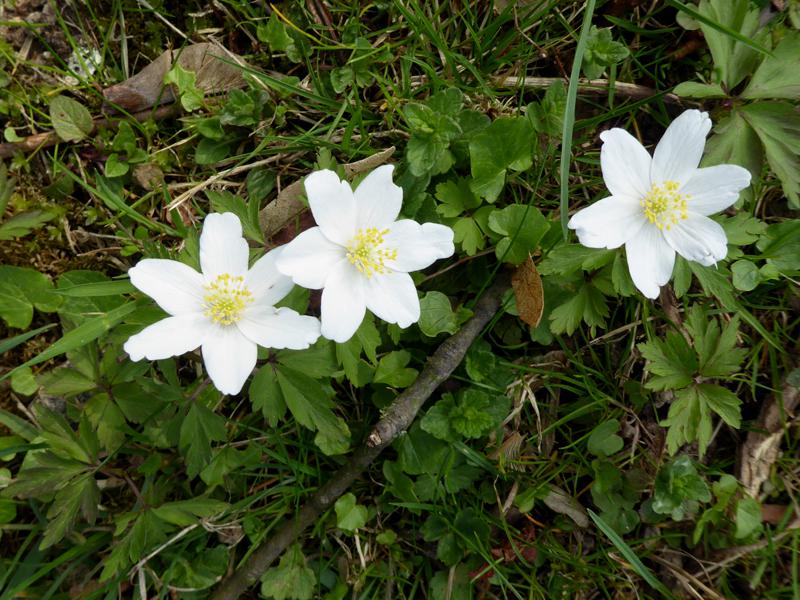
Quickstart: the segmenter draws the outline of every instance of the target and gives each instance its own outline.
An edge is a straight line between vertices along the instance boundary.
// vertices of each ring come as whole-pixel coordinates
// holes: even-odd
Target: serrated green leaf
[[[0,224],[0,241],[5,241],[23,237],[55,218],[56,214],[51,211],[37,209],[18,213],[7,219]]]
[[[197,401],[193,401],[185,418],[181,422],[180,427],[179,450],[186,460],[188,478],[192,479],[197,476],[200,472],[210,461],[212,457],[212,441],[222,442],[227,440],[226,421],[222,416],[218,415]]]
[[[534,133],[530,120],[523,117],[501,117],[474,136],[469,143],[470,161],[473,180],[470,184],[471,189],[479,196],[492,203],[496,201],[505,183],[508,171],[525,171],[532,165]]]
[[[458,331],[459,325],[457,315],[453,311],[448,297],[440,292],[434,291],[426,293],[420,301],[420,318],[418,323],[419,327],[423,334],[430,337],[435,337],[442,333],[454,334]]]
[[[275,600],[310,600],[314,594],[316,583],[316,578],[312,569],[306,566],[306,560],[303,555],[299,544],[294,544],[287,549],[281,558],[278,566],[269,569],[261,577],[261,594],[267,598],[271,598]]]
[[[588,248],[577,244],[566,244],[558,246],[548,253],[545,259],[537,266],[541,275],[549,275],[556,274],[565,275],[573,273],[579,270],[589,271],[600,268],[611,262],[618,253],[614,250],[609,250]]]
[[[90,112],[82,104],[68,97],[59,95],[50,101],[49,110],[54,129],[61,139],[68,142],[77,142],[86,138],[93,131],[94,125]]]
[[[54,500],[47,513],[48,524],[40,545],[40,549],[46,549],[61,540],[73,527],[79,511],[89,523],[93,524],[97,514],[97,508],[100,498],[99,490],[93,476],[87,474],[71,482],[56,493]]]
[[[690,384],[698,366],[696,355],[681,335],[675,332],[668,332],[663,340],[653,339],[637,346],[643,357],[649,361],[646,367],[651,376],[645,385],[648,389],[657,390],[676,389],[684,387]]]
[[[248,239],[264,244],[264,236],[257,218],[257,212],[255,222],[251,218],[251,213],[244,199],[227,191],[206,190],[206,195],[210,201],[212,210],[220,213],[231,212],[237,216],[242,224],[244,234]]]
[[[496,233],[505,236],[497,243],[496,254],[499,260],[517,265],[525,261],[536,248],[551,226],[538,209],[528,206],[514,204],[499,210],[495,210],[490,213],[488,221],[489,228]]]
[[[410,352],[402,351],[393,351],[383,356],[379,362],[373,379],[374,383],[381,383],[393,387],[401,388],[407,387],[415,380],[418,373],[416,369],[406,367],[411,358]]]
[[[176,61],[164,76],[164,84],[173,84],[177,89],[178,95],[183,109],[190,112],[203,107],[204,92],[196,85],[197,74],[193,71],[185,69]]]
[[[797,60],[800,55],[800,32],[794,31],[787,31],[782,39],[774,49],[772,55],[765,58],[759,66],[741,96],[750,99],[778,99],[796,100],[800,95],[800,71],[797,67]]]
[[[428,410],[420,421],[420,428],[438,439],[450,442],[456,441],[459,437],[450,424],[450,415],[455,407],[455,403],[451,394],[444,394],[441,400],[437,402]]]

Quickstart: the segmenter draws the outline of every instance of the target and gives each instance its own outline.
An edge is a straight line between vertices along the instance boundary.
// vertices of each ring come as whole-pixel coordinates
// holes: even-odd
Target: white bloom
[[[233,213],[213,213],[206,216],[200,240],[201,274],[181,262],[161,259],[144,259],[128,271],[132,284],[151,297],[171,316],[149,326],[126,341],[124,348],[134,362],[144,358],[155,360],[176,356],[200,347],[207,372],[217,389],[226,394],[237,394],[256,365],[258,345],[271,348],[306,349],[317,340],[320,334],[319,322],[315,317],[303,316],[288,308],[275,308],[274,304],[283,299],[293,287],[292,281],[277,271],[274,263],[283,248],[277,248],[269,252],[248,269],[248,246],[242,235],[241,223]]]
[[[636,139],[622,129],[616,128],[602,133],[601,166],[604,180],[611,195],[576,213],[569,222],[569,227],[576,230],[580,243],[591,248],[616,248],[625,244],[630,273],[635,286],[648,298],[657,298],[660,287],[668,282],[672,274],[676,252],[686,259],[710,266],[726,257],[727,241],[723,228],[707,216],[725,209],[736,201],[740,191],[750,185],[751,175],[746,169],[735,165],[720,165],[698,169],[705,145],[705,139],[712,125],[707,113],[688,109],[672,122],[659,142],[652,157]]]
[[[353,335],[362,321],[367,308],[379,318],[406,328],[420,318],[420,305],[415,287],[409,272],[423,269],[438,259],[451,256],[454,252],[453,231],[449,227],[432,223],[420,224],[412,220],[396,220],[402,204],[402,189],[392,182],[393,165],[385,165],[373,170],[354,191],[331,170],[316,171],[306,178],[305,186],[311,211],[318,226],[304,231],[288,244],[277,261],[277,267],[297,284],[312,289],[323,289],[321,304],[321,331],[323,336],[338,342],[345,342]]]

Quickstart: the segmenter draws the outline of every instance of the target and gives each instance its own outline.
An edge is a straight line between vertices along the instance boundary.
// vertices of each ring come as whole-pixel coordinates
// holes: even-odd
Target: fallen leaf
[[[165,85],[164,78],[175,62],[185,70],[194,72],[196,76],[195,85],[206,94],[215,94],[246,86],[242,67],[247,66],[242,58],[212,43],[200,43],[190,45],[178,50],[167,50],[136,74],[125,81],[105,89],[103,95],[108,103],[130,112],[137,112],[162,104],[174,102],[177,96],[174,87]]]
[[[531,258],[530,257],[515,270],[511,280],[516,300],[516,304],[520,319],[531,327],[537,327],[542,317],[544,305],[542,282],[541,278]]]
[[[579,527],[586,528],[589,524],[589,519],[583,506],[573,497],[569,495],[559,487],[551,485],[549,493],[543,500],[546,506],[555,512],[566,515],[574,521]]]
[[[302,212],[307,207],[302,199],[304,191],[303,184],[303,178],[282,189],[276,198],[261,210],[259,217],[260,224],[266,238],[270,238],[282,230]],[[362,160],[344,165],[345,176],[349,178],[356,174],[368,171],[387,162],[396,149],[392,146]]]

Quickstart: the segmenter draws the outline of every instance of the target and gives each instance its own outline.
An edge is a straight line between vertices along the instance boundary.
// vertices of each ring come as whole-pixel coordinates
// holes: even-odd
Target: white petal
[[[201,313],[195,313],[165,318],[147,327],[127,340],[123,347],[133,361],[138,361],[144,358],[151,360],[159,360],[180,355],[198,348],[203,342],[204,337],[211,329],[211,321]]]
[[[236,325],[247,338],[263,347],[281,349],[306,349],[320,337],[320,321],[314,317],[300,315],[294,310],[284,307],[278,309],[262,306],[248,309]]]
[[[671,247],[682,256],[688,260],[694,261],[706,266],[712,265],[726,257],[727,253],[727,239],[723,229],[719,224],[705,216],[689,213],[688,218],[680,221],[668,230],[664,230],[664,237]]]
[[[574,214],[567,225],[571,229],[575,229],[581,244],[591,248],[605,248],[612,249],[620,246],[636,235],[646,221],[643,211],[638,201],[626,196],[611,196],[600,200]]]
[[[344,246],[355,236],[357,225],[357,215],[356,200],[348,182],[340,180],[337,174],[330,170],[322,170],[311,173],[306,179],[304,183],[311,211],[317,224],[327,239],[337,244]]]
[[[208,374],[217,389],[222,393],[232,395],[240,392],[247,378],[255,367],[257,359],[257,347],[255,343],[244,336],[236,326],[214,326],[204,340],[202,346],[202,353],[205,366]]]
[[[386,263],[391,269],[403,272],[415,271],[425,268],[438,259],[450,257],[454,252],[453,231],[450,227],[433,223],[420,224],[415,221],[403,219],[392,224],[389,232],[385,237],[384,248],[397,250],[397,258]]]
[[[202,306],[205,280],[202,275],[190,267],[177,261],[162,259],[144,259],[128,271],[131,282],[135,287],[149,296],[164,310],[171,315],[175,315],[201,312]]]
[[[625,196],[638,199],[644,196],[651,187],[650,172],[652,159],[647,151],[640,142],[626,131],[618,127],[601,133],[600,137],[603,142],[601,149],[601,167],[605,184],[613,196]]]
[[[313,227],[303,232],[282,248],[280,255],[276,258],[276,265],[280,272],[290,277],[298,285],[312,289],[319,289],[325,286],[325,282],[329,275],[340,262],[346,262],[345,249],[341,246],[333,243],[326,238],[319,227]]]
[[[660,230],[652,224],[642,227],[638,234],[626,243],[626,252],[630,274],[635,285],[647,298],[655,299],[659,294],[659,288],[668,282],[671,276],[675,259],[675,252],[665,241]]]
[[[697,169],[686,184],[681,188],[681,193],[689,195],[688,202],[689,210],[702,215],[710,215],[723,210],[735,203],[738,198],[740,191],[750,185],[751,175],[748,170],[737,165],[718,165],[712,167]]]
[[[200,250],[200,261],[203,274],[208,281],[213,281],[219,275],[225,273],[235,276],[244,276],[248,269],[248,246],[242,235],[242,228],[239,218],[232,213],[212,213],[206,216],[199,242]]]
[[[366,292],[367,306],[371,312],[386,322],[395,323],[401,328],[405,328],[419,320],[420,316],[420,305],[416,289],[410,275],[406,273],[394,272],[381,275],[376,275],[366,281]]]
[[[366,278],[362,275],[347,261],[343,261],[334,268],[327,279],[321,300],[321,334],[325,337],[340,343],[345,342],[351,338],[363,320],[366,308],[364,282]]]
[[[707,113],[694,109],[685,111],[672,122],[659,142],[654,152],[651,173],[651,181],[656,184],[668,181],[675,181],[681,183],[686,183],[697,168],[703,153],[706,138],[712,126],[711,121]]]
[[[388,227],[396,220],[402,205],[403,189],[392,182],[393,165],[383,165],[370,172],[354,192],[358,215],[358,228],[376,227],[380,229]]]
[[[256,261],[245,277],[245,285],[252,294],[255,304],[272,306],[284,298],[291,290],[294,284],[291,278],[278,271],[276,264],[276,260],[286,246],[281,246],[272,250]]]

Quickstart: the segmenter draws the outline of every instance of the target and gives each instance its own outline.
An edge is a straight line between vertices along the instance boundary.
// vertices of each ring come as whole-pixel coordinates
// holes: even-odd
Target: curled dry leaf
[[[283,229],[306,208],[306,204],[302,201],[303,193],[303,179],[299,179],[281,190],[276,199],[262,209],[259,216],[260,224],[266,238],[271,238]],[[368,171],[387,162],[396,149],[392,146],[362,160],[344,165],[345,176],[349,178],[356,174]]]
[[[546,506],[555,512],[566,515],[576,523],[579,527],[586,528],[589,524],[589,520],[585,509],[577,500],[562,489],[551,484],[549,493],[543,500]]]
[[[242,67],[247,65],[242,58],[212,43],[197,43],[175,50],[167,50],[136,74],[125,81],[102,90],[107,102],[130,112],[142,111],[157,105],[175,102],[176,94],[173,86],[164,85],[164,77],[176,62],[184,69],[196,73],[195,85],[206,94],[220,93],[245,86]]]
[[[512,276],[512,285],[515,295],[517,308],[520,319],[533,328],[537,327],[542,317],[544,305],[543,291],[541,278],[530,256],[516,270]]]

